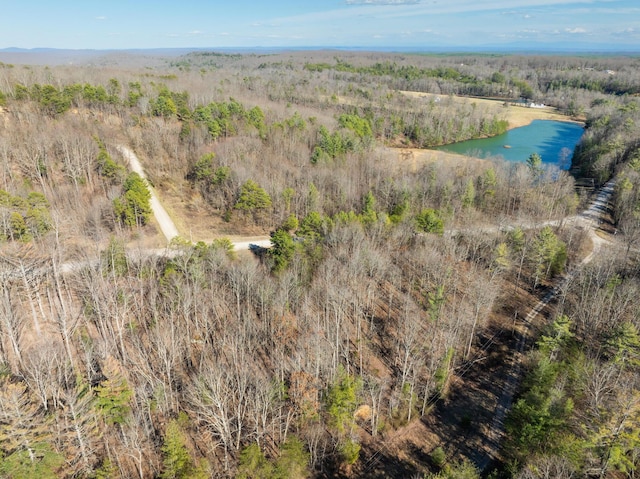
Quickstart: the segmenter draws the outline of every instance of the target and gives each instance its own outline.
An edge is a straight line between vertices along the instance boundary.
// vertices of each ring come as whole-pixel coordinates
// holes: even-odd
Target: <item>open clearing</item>
[[[401,91],[402,94],[415,99],[422,99],[426,102],[433,101],[451,101],[461,103],[475,104],[483,107],[491,113],[499,113],[508,121],[510,129],[526,126],[536,119],[566,121],[582,122],[580,118],[571,118],[557,112],[557,109],[553,107],[533,108],[522,106],[513,105],[505,106],[505,101],[492,99],[476,98],[448,95],[441,95],[409,91]]]

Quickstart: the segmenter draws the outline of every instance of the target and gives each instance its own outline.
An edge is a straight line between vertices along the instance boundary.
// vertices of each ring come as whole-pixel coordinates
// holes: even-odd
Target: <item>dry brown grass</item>
[[[448,165],[465,170],[475,163],[484,162],[484,160],[453,153],[442,151],[414,148],[386,148],[390,155],[396,156],[395,160],[389,165],[401,170],[413,172],[418,171],[428,164],[447,162]]]
[[[8,110],[0,105],[0,120],[1,118],[5,128],[9,128],[9,119]]]
[[[242,217],[242,213],[234,211],[230,222],[223,221],[219,212],[215,212],[206,202],[198,190],[185,181],[178,185],[167,179],[162,179],[156,190],[161,202],[173,220],[181,236],[191,242],[203,241],[207,243],[217,238],[226,237],[234,241],[241,241],[260,240],[268,238],[269,228],[261,227]]]
[[[510,129],[528,125],[534,120],[539,119],[566,121],[578,121],[559,113],[554,107],[534,108],[513,105],[505,106],[503,100],[497,100],[456,96],[437,95],[428,93],[408,91],[401,91],[401,93],[411,98],[434,99],[445,99],[456,102],[463,103],[474,104],[485,107],[488,112],[493,113],[500,113],[508,121]]]

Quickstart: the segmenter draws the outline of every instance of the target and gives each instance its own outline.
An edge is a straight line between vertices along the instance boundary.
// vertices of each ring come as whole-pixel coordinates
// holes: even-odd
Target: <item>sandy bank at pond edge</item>
[[[533,120],[551,120],[575,123],[583,125],[583,121],[560,114],[554,107],[533,108],[513,105],[504,106],[504,101],[479,98],[465,97],[450,95],[441,95],[421,92],[407,91],[401,91],[401,93],[412,98],[421,99],[426,102],[433,101],[448,101],[464,103],[473,103],[486,108],[488,112],[502,114],[507,121],[509,130],[529,125]],[[407,167],[413,171],[427,163],[443,161],[462,163],[466,163],[485,160],[458,154],[427,149],[390,147],[389,150],[396,152],[398,161],[400,167]]]

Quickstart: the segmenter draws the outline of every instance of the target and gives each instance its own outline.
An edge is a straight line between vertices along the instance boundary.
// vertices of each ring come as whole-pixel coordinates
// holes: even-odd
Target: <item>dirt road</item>
[[[138,174],[147,181],[147,186],[151,195],[151,200],[150,202],[153,214],[160,228],[168,243],[175,238],[180,236],[177,228],[173,221],[161,203],[154,189],[149,183],[143,168],[136,154],[130,149],[121,145],[117,148],[129,163],[130,169]],[[234,251],[240,251],[249,250],[255,247],[266,248],[271,248],[271,241],[266,238],[258,238],[249,237],[241,238],[232,242],[234,246]]]
[[[595,198],[587,209],[578,215],[569,218],[570,222],[587,228],[593,244],[592,250],[580,263],[576,268],[560,280],[558,284],[547,292],[528,313],[520,325],[516,328],[517,340],[516,349],[510,359],[509,370],[504,380],[502,390],[497,402],[491,424],[486,436],[486,440],[480,456],[475,462],[479,470],[484,471],[494,460],[498,459],[499,449],[504,437],[506,416],[512,405],[517,388],[521,378],[521,362],[526,344],[527,331],[534,319],[564,288],[581,267],[591,262],[601,247],[606,241],[595,233],[605,215],[609,214],[609,203],[614,191],[615,182],[612,180],[602,187]]]
[[[150,203],[153,214],[160,228],[168,243],[180,235],[173,221],[158,199],[154,189],[149,183],[143,168],[139,160],[133,151],[126,147],[118,145],[118,149],[130,164],[130,169],[140,175],[146,181],[148,189],[151,195]]]

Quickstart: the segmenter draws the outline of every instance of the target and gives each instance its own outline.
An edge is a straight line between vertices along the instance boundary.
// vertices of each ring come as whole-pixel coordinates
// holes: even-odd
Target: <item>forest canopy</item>
[[[637,58],[486,55],[423,55],[335,52],[229,55],[199,52],[169,59],[105,59],[92,65],[0,65],[0,477],[279,478],[330,477],[543,477],[634,477],[640,464],[639,421],[640,326],[637,302],[640,193],[640,78]],[[522,99],[543,103],[563,120],[583,121],[586,128],[569,172],[544,166],[535,150],[520,162],[445,156],[426,147],[499,134],[511,128],[509,112],[524,110]],[[180,234],[168,244],[159,227],[152,189]],[[600,212],[581,215],[605,184],[613,194]],[[134,173],[122,147],[135,152],[144,173]]]

